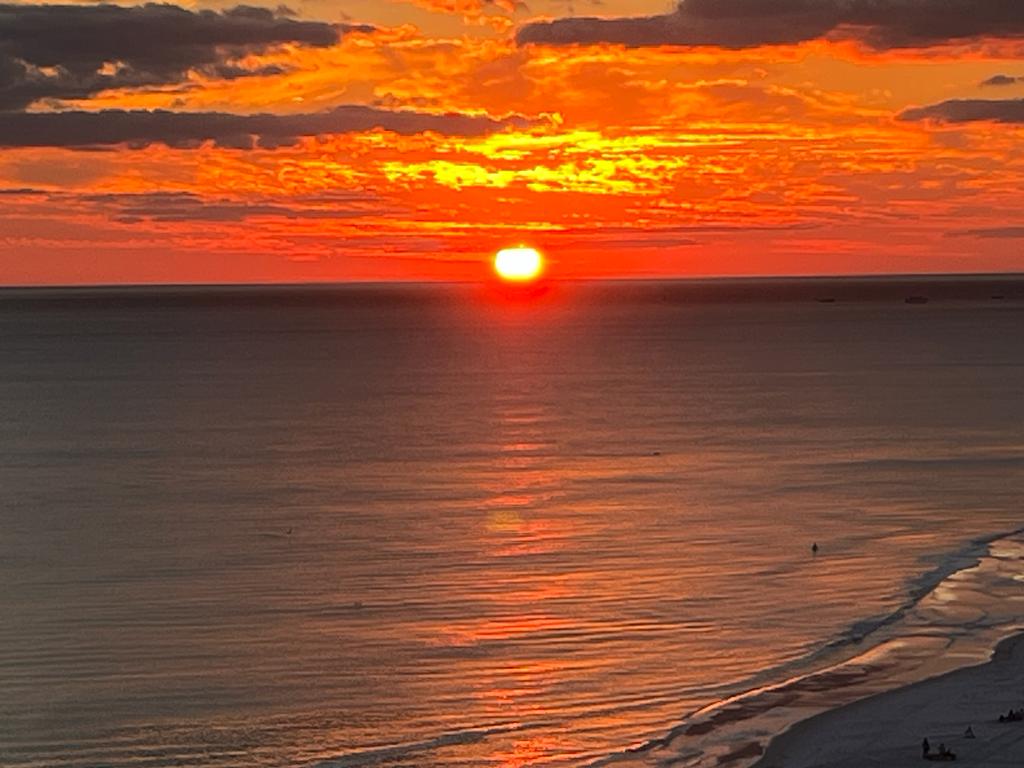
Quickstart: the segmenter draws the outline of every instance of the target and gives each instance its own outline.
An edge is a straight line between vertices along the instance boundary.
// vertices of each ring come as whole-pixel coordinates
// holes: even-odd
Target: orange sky
[[[587,39],[568,46],[533,41],[521,31],[534,20],[568,16],[639,17],[672,13],[666,2],[531,2],[464,0],[305,0],[283,19],[354,25],[329,44],[294,41],[216,49],[217,62],[246,70],[246,76],[227,76],[208,61],[142,82],[116,51],[86,74],[129,73],[111,89],[90,87],[0,109],[0,284],[476,279],[487,275],[495,250],[523,242],[545,250],[552,277],[591,277],[1016,271],[1024,268],[1024,118],[1015,119],[1024,88],[1021,29],[996,24],[972,36],[879,47],[865,34],[841,31],[793,42],[624,45]],[[237,147],[208,140],[168,146],[162,138],[75,146],[69,113],[111,110],[294,116],[298,121],[351,105],[373,107],[383,123]],[[8,52],[33,87],[64,76],[42,54]],[[985,114],[961,121],[943,102],[982,99]],[[4,18],[37,4],[0,6],[0,99],[4,93]],[[11,129],[29,114],[49,115],[59,142],[37,127]],[[234,3],[188,3],[191,10],[232,8]],[[435,121],[411,124],[410,110]],[[906,111],[940,104],[926,115]],[[981,85],[997,74],[1010,82]]]

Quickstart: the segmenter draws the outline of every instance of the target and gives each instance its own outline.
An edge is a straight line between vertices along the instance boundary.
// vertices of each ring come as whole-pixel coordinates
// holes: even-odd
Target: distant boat
[[[991,300],[1004,300],[1005,296],[1000,294],[996,294],[991,296]]]
[[[916,295],[912,295],[905,298],[905,304],[927,304],[929,300],[927,297],[923,296]]]
[[[836,299],[833,297],[821,297],[816,300],[820,303],[835,303]]]

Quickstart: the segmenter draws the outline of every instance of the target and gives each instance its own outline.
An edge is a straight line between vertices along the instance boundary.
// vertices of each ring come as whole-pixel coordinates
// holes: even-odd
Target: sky
[[[522,244],[542,249],[553,278],[991,272],[1024,271],[1024,3],[1019,0],[589,0],[293,0],[259,7],[219,1],[172,4],[51,4],[0,2],[0,284],[204,283],[486,279],[496,250]]]

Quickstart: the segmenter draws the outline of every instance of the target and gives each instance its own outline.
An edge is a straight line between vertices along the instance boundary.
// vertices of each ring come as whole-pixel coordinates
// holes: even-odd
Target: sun
[[[497,253],[494,260],[494,268],[499,277],[506,281],[521,282],[528,282],[537,279],[543,271],[544,265],[544,260],[540,252],[533,248],[521,246],[502,250]]]

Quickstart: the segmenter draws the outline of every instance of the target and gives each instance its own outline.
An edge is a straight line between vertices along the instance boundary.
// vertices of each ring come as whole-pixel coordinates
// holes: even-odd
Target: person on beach
[[[921,745],[922,749],[922,758],[927,759],[930,753],[930,745],[928,739],[925,737],[923,740]]]
[[[964,737],[970,739],[974,739],[975,735],[972,726],[968,725],[967,729],[965,730]]]

